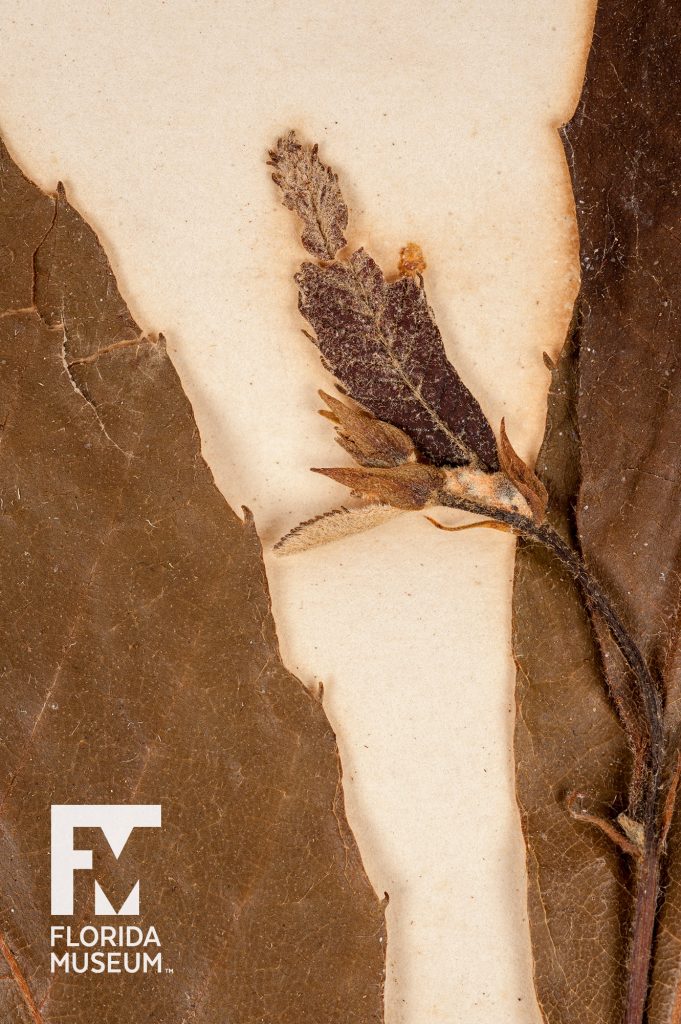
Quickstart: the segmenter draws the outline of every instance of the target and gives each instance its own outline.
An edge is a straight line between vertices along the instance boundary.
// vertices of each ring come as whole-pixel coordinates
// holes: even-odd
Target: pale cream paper
[[[519,452],[531,456],[541,435],[547,382],[541,350],[555,355],[562,344],[577,283],[576,240],[567,171],[555,127],[569,116],[578,97],[593,17],[593,0],[445,0],[419,5],[404,0],[196,2],[23,2],[0,0],[0,127],[21,164],[46,188],[63,178],[71,197],[102,235],[133,313],[149,330],[163,330],[196,412],[207,457],[229,502],[251,506],[267,548],[295,522],[347,500],[347,493],[307,469],[345,461],[317,410],[316,388],[330,385],[311,346],[300,333],[291,277],[302,254],[291,216],[281,209],[264,165],[265,148],[289,125],[321,143],[323,154],[339,171],[352,209],[351,241],[365,243],[389,270],[406,240],[420,241],[430,263],[426,284],[452,358],[496,425],[503,414]],[[509,650],[512,539],[487,531],[444,535],[415,515],[367,535],[286,561],[267,557],[283,657],[304,681],[324,680],[325,702],[342,748],[349,815],[376,890],[390,892],[387,1024],[537,1024],[525,912],[524,857],[512,781],[513,668]]]

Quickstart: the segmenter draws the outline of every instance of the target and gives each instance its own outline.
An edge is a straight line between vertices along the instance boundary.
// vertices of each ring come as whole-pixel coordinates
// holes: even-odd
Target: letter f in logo
[[[101,828],[115,857],[119,857],[133,829],[140,827],[161,827],[161,805],[53,805],[51,812],[51,915],[72,915],[74,911],[74,870],[91,870],[93,861],[92,850],[74,849],[74,828],[85,827]],[[134,886],[117,913],[99,884],[95,879],[95,915],[139,915],[139,880]]]

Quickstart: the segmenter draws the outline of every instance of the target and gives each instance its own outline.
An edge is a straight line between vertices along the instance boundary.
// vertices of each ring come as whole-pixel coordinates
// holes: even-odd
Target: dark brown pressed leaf
[[[374,260],[361,248],[346,261],[323,266],[305,262],[296,279],[300,289],[299,308],[316,333],[316,341],[327,365],[350,395],[378,418],[398,426],[410,436],[424,456],[437,464],[460,465],[477,460],[483,469],[498,469],[495,437],[479,405],[446,357],[444,346],[423,288],[410,276],[388,283]]]
[[[665,694],[666,774],[671,776],[678,746],[681,687],[679,636],[681,524],[681,424],[679,223],[679,170],[681,163],[678,128],[681,55],[677,4],[662,0],[625,0],[600,3],[581,103],[564,134],[577,206],[583,279],[577,306],[577,362],[565,356],[551,404],[539,470],[555,504],[567,518],[575,512],[575,530],[588,564],[606,584],[638,644],[658,674]],[[531,918],[539,998],[550,1024],[620,1024],[624,1012],[634,885],[632,868],[600,832],[568,817],[561,803],[567,790],[581,790],[591,810],[613,818],[627,809],[627,788],[634,805],[640,797],[632,748],[642,745],[621,662],[607,640],[597,652],[572,591],[548,556],[526,547],[519,552],[515,594],[514,643],[519,666],[517,735],[518,789],[528,843]],[[673,818],[668,840],[648,1008],[648,1024],[679,1024],[681,1004],[681,829]],[[628,745],[604,696],[607,685],[631,736]]]
[[[285,206],[298,214],[304,225],[301,241],[310,254],[321,260],[333,260],[337,252],[347,244],[343,234],[348,222],[348,211],[340,190],[336,174],[319,160],[317,146],[305,146],[298,142],[292,130],[288,135],[279,139],[274,150],[270,151],[270,163],[275,169],[272,178],[282,191],[282,200]]]
[[[54,203],[50,198],[35,188],[11,159],[2,139],[0,139],[0,170],[3,186],[0,190],[0,310],[27,309],[33,306],[33,254],[49,229],[54,215]]]
[[[213,1024],[217,1021],[345,1024],[381,1022],[385,932],[382,908],[369,884],[345,818],[337,747],[321,705],[280,662],[258,538],[249,515],[242,522],[226,504],[203,460],[193,414],[162,342],[144,338],[126,308],[97,238],[63,197],[48,198],[21,175],[2,150],[0,252],[4,258],[0,328],[0,630],[2,654],[0,793],[0,1019],[8,1024]],[[142,917],[113,922],[157,927],[169,975],[50,975],[49,829],[51,803],[161,803],[163,829],[136,829],[117,862],[99,833],[88,831],[79,844],[94,848],[97,878],[115,906],[140,879]],[[78,872],[75,915],[60,924],[112,923],[93,917],[91,872]]]

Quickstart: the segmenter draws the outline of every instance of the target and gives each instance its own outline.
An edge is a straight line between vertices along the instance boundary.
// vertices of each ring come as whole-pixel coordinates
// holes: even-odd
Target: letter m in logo
[[[51,811],[51,915],[72,915],[74,911],[74,870],[92,870],[93,859],[92,850],[74,848],[74,829],[79,828],[99,828],[103,833],[115,857],[119,857],[133,830],[141,827],[156,828],[161,826],[161,805],[115,805],[53,805]],[[95,878],[94,883],[95,915],[139,915],[139,879],[135,884],[118,911],[113,908],[109,899]]]

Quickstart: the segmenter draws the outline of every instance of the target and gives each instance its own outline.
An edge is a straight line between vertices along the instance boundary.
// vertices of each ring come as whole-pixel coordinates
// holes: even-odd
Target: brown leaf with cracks
[[[535,988],[547,1024],[603,1024],[621,1024],[621,1004],[627,951],[625,922],[630,909],[629,868],[609,838],[569,815],[569,796],[576,788],[587,794],[591,804],[623,810],[621,796],[627,785],[627,745],[601,676],[601,660],[588,615],[572,580],[544,548],[518,542],[513,601],[513,646],[517,665],[515,750],[517,791],[527,848],[528,908],[533,947]],[[571,344],[566,349],[551,382],[545,439],[536,470],[552,495],[548,522],[571,537],[571,511],[578,482],[579,452],[575,410],[575,354]]]
[[[384,910],[367,879],[345,817],[337,746],[321,704],[281,665],[259,542],[249,513],[242,522],[219,493],[203,459],[193,413],[163,344],[144,338],[125,306],[99,240],[63,195],[47,197],[21,174],[3,149],[0,153],[0,243],[11,249],[10,271],[2,277],[0,325],[0,535],[1,737],[0,800],[0,1019],[8,1024],[139,1024],[140,1020],[177,1024],[273,1020],[288,1024],[381,1024],[385,950]],[[50,918],[49,865],[51,804],[162,804],[162,829],[136,828],[117,861],[99,830],[78,831],[77,846],[94,851],[95,877],[116,907],[139,879],[142,916],[117,921],[156,927],[170,974],[50,974],[50,924],[111,924],[93,916],[93,871],[76,871],[75,916]]]
[[[276,146],[270,153],[270,165],[275,168],[272,178],[282,191],[282,202],[289,209],[298,214],[304,225],[301,240],[307,251],[317,259],[331,261],[346,243],[344,234],[348,221],[348,210],[339,188],[337,175],[319,160],[317,146],[302,145],[296,138],[294,130],[278,140]]]

